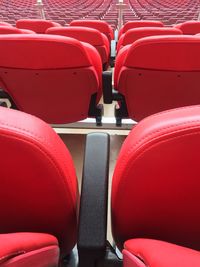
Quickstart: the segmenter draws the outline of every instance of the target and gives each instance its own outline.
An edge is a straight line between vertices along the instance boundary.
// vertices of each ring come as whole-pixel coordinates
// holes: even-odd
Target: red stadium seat
[[[75,122],[84,119],[90,116],[101,117],[101,109],[97,106],[102,94],[102,72],[101,59],[95,48],[90,45],[68,37],[52,35],[20,34],[22,35],[0,35],[0,49],[2,52],[0,58],[1,63],[0,72],[1,81],[0,86],[11,98],[18,109],[37,116],[49,123],[57,123],[55,124]]]
[[[200,46],[200,38],[196,36],[189,36],[181,35],[179,36],[162,36],[146,37],[138,40],[131,45],[128,45],[121,49],[116,60],[114,81],[116,90],[123,96],[118,110],[119,114],[124,102],[127,108],[128,116],[134,120],[139,121],[149,115],[165,110],[177,107],[200,104],[200,93],[199,89],[200,79],[200,56],[199,52]]]
[[[52,128],[41,120],[33,116],[14,110],[0,107],[0,140],[2,157],[1,158],[1,166],[0,193],[1,197],[0,206],[1,215],[0,226],[0,233],[30,232],[45,233],[51,234],[58,239],[60,249],[61,257],[70,253],[76,242],[77,230],[77,203],[79,196],[77,189],[77,182],[76,175],[72,159],[65,145]],[[41,237],[44,241],[44,245],[50,243],[55,246],[49,256],[56,256],[57,244],[53,238],[49,237]],[[39,247],[39,237],[30,234],[30,239],[34,241],[36,247]],[[45,251],[43,256],[45,262]],[[22,266],[31,266],[28,264]],[[1,247],[5,243],[1,243]],[[48,250],[46,255],[48,257]]]
[[[128,22],[124,24],[124,26],[120,29],[118,39],[122,36],[121,35],[130,29],[142,27],[164,27],[164,24],[160,21],[141,20],[137,21],[128,21]]]
[[[121,36],[118,42],[117,47],[117,52],[123,47],[127,45],[131,44],[137,40],[144,37],[162,35],[178,35],[182,34],[182,31],[178,29],[167,27],[140,27],[138,28],[134,28],[127,31],[123,34]]]
[[[193,35],[200,33],[200,21],[186,21],[186,22],[175,25],[174,27],[181,30],[184,33],[182,34]]]
[[[10,26],[8,27],[13,27],[10,23],[4,22],[1,21],[0,24],[0,26],[8,26],[6,27]]]
[[[195,250],[161,241],[146,239],[136,239],[134,240],[130,240],[124,243],[125,248],[123,251],[123,267],[145,267],[149,266],[154,267],[175,267],[179,266],[184,267],[200,267],[200,252]]]
[[[155,267],[173,267],[182,266],[187,267],[191,266],[196,267],[200,266],[200,227],[200,215],[199,211],[200,193],[200,163],[199,165],[200,152],[198,148],[200,144],[200,106],[192,106],[188,107],[170,110],[150,116],[142,121],[132,130],[122,146],[116,165],[112,182],[112,233],[117,246],[121,251],[124,247],[124,267],[144,267],[148,266]],[[165,243],[166,241],[177,245]],[[178,246],[183,246],[188,248],[183,248]],[[198,250],[198,252],[188,249]],[[163,240],[164,242],[154,240]]]
[[[61,35],[74,38],[82,42],[85,42],[90,44],[96,48],[100,55],[101,56],[102,64],[104,67],[104,69],[107,69],[109,62],[110,48],[108,40],[104,34],[95,29],[90,28],[86,27],[80,27],[76,26],[76,27],[71,26],[69,27],[54,27],[47,29],[46,34],[50,34]]]
[[[6,26],[1,26],[0,24],[0,34],[22,34],[24,33],[29,34],[33,34],[34,32],[30,30],[26,30],[20,29],[14,27]]]
[[[31,30],[37,33],[41,33],[39,34],[45,33],[46,30],[51,27],[57,27],[61,26],[60,24],[55,22],[46,20],[38,19],[21,19],[16,21],[16,27],[20,29],[26,29]]]
[[[48,234],[36,233],[12,233],[8,234],[0,234],[0,267],[34,267],[38,266],[43,267],[49,266],[56,267],[58,266],[59,256],[59,251],[58,242],[55,237]]]
[[[82,26],[96,29],[105,34],[110,42],[114,37],[114,35],[112,29],[109,25],[109,24],[104,21],[98,20],[73,20],[70,24],[70,26]]]

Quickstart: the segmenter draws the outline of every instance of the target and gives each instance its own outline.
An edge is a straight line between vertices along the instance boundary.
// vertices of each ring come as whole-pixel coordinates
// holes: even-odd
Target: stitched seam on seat
[[[149,265],[146,260],[144,256],[139,253],[138,253],[134,255],[136,256],[136,257],[143,262],[146,266],[146,267],[150,266]]]
[[[183,135],[174,137],[169,138],[171,139],[165,140],[162,140],[155,144],[154,144],[147,148],[140,154],[134,159],[131,159],[132,164],[127,165],[128,167],[124,170],[123,175],[121,173],[120,177],[124,177],[123,178],[119,180],[119,175],[118,178],[117,190],[115,190],[115,196],[114,194],[115,200],[113,197],[112,202],[115,203],[117,198],[118,193],[124,185],[125,184],[127,183],[127,177],[131,168],[136,164],[136,161],[142,157],[144,153],[145,153],[155,147],[161,143],[166,143],[170,140],[170,141],[172,140],[179,139],[185,136],[195,135],[199,135],[200,134],[200,130],[196,131],[198,132],[192,133],[187,133]],[[117,208],[113,208],[112,208],[113,210]],[[116,222],[116,217],[115,220]],[[115,206],[116,207],[116,203]],[[117,217],[119,217],[118,215]]]
[[[129,172],[130,168],[132,168],[134,164],[135,164],[137,160],[141,158],[143,155],[144,154],[153,148],[163,143],[167,143],[167,142],[172,140],[179,139],[186,136],[196,135],[200,134],[200,128],[199,130],[193,133],[187,133],[180,136],[172,137],[166,140],[161,140],[158,142],[151,145],[143,151],[133,159],[132,157],[131,161],[134,162],[128,166],[124,172],[123,175],[123,179],[118,183],[122,184],[127,178],[127,176]],[[179,131],[174,131],[176,132],[172,132],[175,133]],[[155,140],[154,138],[153,140]]]
[[[27,252],[23,250],[18,250],[20,251],[13,252],[8,254],[1,257],[0,256],[0,261],[5,261],[3,260],[9,259],[16,256],[23,254],[24,254]]]
[[[139,140],[127,150],[126,154],[122,160],[121,161],[119,170],[122,171],[120,170],[124,167],[124,163],[128,160],[127,159],[133,150],[138,146],[138,147],[136,151],[135,152],[139,150],[142,147],[156,140],[165,136],[168,136],[169,139],[171,139],[170,135],[181,132],[185,130],[189,130],[194,129],[198,126],[194,126],[194,125],[179,129],[176,130],[171,132],[163,132],[163,131],[172,129],[175,127],[182,126],[193,123],[197,122],[200,123],[200,120],[193,120],[182,123],[176,124],[175,124],[165,127],[162,128],[158,130],[154,131],[149,134],[148,134]],[[154,137],[155,138],[150,139],[148,138],[156,134],[158,133],[161,133],[162,135]],[[142,142],[145,142],[141,145],[143,146],[139,146]],[[200,124],[198,127],[200,128]],[[183,134],[182,136],[184,136]]]

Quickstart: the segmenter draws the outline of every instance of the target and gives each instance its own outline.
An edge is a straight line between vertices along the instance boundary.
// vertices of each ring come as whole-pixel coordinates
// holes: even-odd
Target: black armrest
[[[98,93],[96,93],[91,96],[91,97],[89,109],[88,114],[88,116],[95,117],[96,119],[96,125],[98,126],[102,126],[102,116],[104,112],[103,105],[101,104],[96,105],[98,104],[96,104],[97,94]]]
[[[15,109],[17,109],[17,107],[12,99],[9,95],[8,93],[1,89],[0,90],[0,99],[8,99],[10,103],[12,108]],[[2,100],[0,105],[4,107],[8,107],[7,103],[6,102]]]
[[[103,100],[105,104],[111,104],[113,100],[116,101],[120,101],[124,99],[123,95],[122,95],[117,91],[112,88],[112,72],[110,71],[104,71],[102,75],[103,85]]]
[[[86,143],[84,164],[81,197],[79,219],[78,253],[79,255],[79,267],[90,267],[95,266],[95,262],[105,256],[106,250],[107,216],[108,187],[109,151],[109,135],[104,133],[92,133],[87,136]]]
[[[103,100],[105,104],[111,104],[113,100],[112,89],[112,72],[110,71],[104,71],[102,75],[103,87]]]
[[[7,107],[7,103],[4,101],[0,101],[0,106],[3,107]]]

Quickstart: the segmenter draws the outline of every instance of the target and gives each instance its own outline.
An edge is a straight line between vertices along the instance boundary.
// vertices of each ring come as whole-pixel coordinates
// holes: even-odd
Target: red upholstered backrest
[[[115,75],[115,86],[117,90],[125,96],[128,108],[128,112],[130,117],[138,121],[147,116],[167,109],[184,106],[198,104],[200,103],[200,92],[199,88],[200,80],[200,52],[200,38],[197,36],[183,36],[163,36],[147,37],[137,40],[126,52],[126,57],[120,56],[120,65],[117,58],[116,66],[118,66]]]
[[[0,24],[0,34],[16,34],[29,33],[33,34],[34,33],[33,31],[20,29],[13,27],[8,26],[4,25],[6,26]]]
[[[200,33],[200,21],[186,21],[188,22],[181,23],[177,25],[175,25],[175,29],[176,28],[180,29],[183,33],[184,34],[194,35],[195,34]]]
[[[32,31],[34,30],[24,29],[18,29],[22,32],[20,33],[29,34],[35,34],[37,32]]]
[[[121,34],[125,33],[127,30],[140,27],[164,27],[164,24],[160,21],[142,20],[138,20],[140,21],[129,21],[126,23],[124,25],[121,29],[119,33],[119,39],[121,35]]]
[[[0,21],[0,26],[8,26],[13,27],[10,23]]]
[[[182,31],[178,29],[174,28],[166,27],[138,27],[140,28],[136,28],[130,29],[123,34],[119,40],[118,45],[118,50],[123,46],[130,44],[141,38],[150,36],[167,35],[178,35],[182,34]]]
[[[45,33],[46,30],[51,27],[55,27],[62,26],[58,23],[56,23],[52,21],[39,19],[21,19],[16,21],[16,26],[17,28],[26,29],[32,30],[37,33]]]
[[[65,123],[72,122],[87,118],[91,96],[96,93],[100,93],[101,89],[100,85],[101,69],[97,69],[92,62],[90,55],[89,48],[85,45],[77,40],[61,36],[49,35],[22,35],[0,35],[0,50],[3,51],[0,56],[1,67],[0,68],[0,84],[3,89],[8,92],[13,99],[18,108],[21,110],[37,116],[49,123]],[[95,49],[96,55],[95,61],[101,65],[101,61],[97,52]]]
[[[80,41],[90,43],[91,45],[98,46],[104,45],[104,44],[101,33],[98,30],[86,27],[77,26],[75,27],[72,26],[68,27],[54,27],[47,29],[46,34],[49,34],[62,35],[67,37],[71,37],[79,40]]]
[[[70,252],[76,241],[77,229],[77,201],[79,196],[77,190],[77,181],[72,159],[65,145],[52,128],[38,118],[15,110],[4,108],[0,108],[0,143],[2,155],[1,159],[0,192],[1,197],[0,206],[1,213],[0,228],[0,233],[21,232],[39,232],[52,234],[58,238],[62,254],[66,254]]]
[[[84,42],[88,43],[92,45],[98,50],[101,57],[103,63],[108,61],[109,50],[109,46],[108,41],[104,34],[99,31],[98,30],[86,27],[75,26],[71,26],[69,27],[54,27],[47,29],[46,34],[52,34],[65,36],[74,38],[82,42]]]
[[[113,40],[113,34],[110,27],[109,26],[105,21],[99,20],[73,20],[70,24],[70,26],[82,26],[96,29],[103,33],[107,36],[107,37],[110,42],[112,38]]]
[[[179,70],[184,71],[195,70],[199,70],[200,64],[200,55],[197,53],[199,49],[200,42],[200,38],[197,36],[186,36],[182,35],[180,36],[156,36],[143,38],[134,43],[130,48],[129,52],[126,59],[125,66],[133,68],[143,68],[143,67],[151,69],[167,70],[172,70],[176,71]],[[152,51],[156,51],[156,54],[152,52]],[[195,57],[191,56],[195,54]]]
[[[140,122],[130,133],[123,145],[117,161],[112,184],[112,228],[114,238],[120,248],[122,248],[124,241],[133,238],[149,238],[166,241],[190,247],[199,250],[200,248],[200,214],[199,210],[200,194],[200,166],[199,162],[200,156],[200,150],[198,149],[200,145],[200,106],[193,106],[172,110],[160,113],[149,117]]]

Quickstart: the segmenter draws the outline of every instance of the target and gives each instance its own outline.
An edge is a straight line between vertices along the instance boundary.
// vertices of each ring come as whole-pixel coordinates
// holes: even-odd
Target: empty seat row
[[[99,103],[103,91],[104,103],[110,104],[114,100],[118,102],[115,109],[116,123],[120,126],[122,118],[130,118],[139,121],[149,115],[171,108],[199,104],[199,78],[200,62],[199,58],[200,40],[199,36],[176,35],[156,36],[142,38],[122,48],[117,55],[114,76],[114,91],[112,87],[112,72],[104,72],[102,81],[102,62],[97,50],[89,44],[68,37],[53,35],[19,34],[21,35],[0,35],[0,48],[2,52],[0,56],[1,67],[0,72],[0,94],[1,98],[9,98],[13,108],[35,115],[52,124],[60,124],[74,122],[90,117],[95,117],[98,125],[100,125],[103,112],[103,107]]]
[[[109,9],[112,4],[112,0],[105,1],[99,0],[101,1],[95,0],[87,0],[79,1],[78,4],[73,1],[65,1],[57,0],[59,1],[49,0],[43,0],[42,2],[44,9],[44,14],[47,19],[54,20],[57,22],[64,24],[66,21],[70,21],[74,19],[89,17],[94,19],[97,18],[102,20],[106,14],[109,20]],[[7,21],[12,21],[13,25],[17,19],[22,18],[33,18],[37,19],[40,18],[40,12],[37,10],[42,7],[41,3],[35,3],[37,1],[27,0],[25,1],[11,1],[13,2],[2,1],[0,4],[2,17]]]
[[[126,32],[134,29],[138,29],[141,27],[148,27],[159,28],[156,30],[160,30],[161,31],[164,26],[164,25],[161,21],[141,20],[137,20],[135,21],[129,21],[123,25],[124,26],[120,29],[118,38],[120,41],[121,37],[123,37]],[[198,21],[188,21],[174,25],[174,27],[167,27],[173,31],[174,29],[174,28],[179,30],[184,34],[189,35],[193,35],[199,33],[200,33],[200,22]]]
[[[104,20],[112,24],[112,27],[116,29],[118,24],[118,1],[113,0],[103,1],[93,0],[79,1],[78,4],[73,1],[49,0],[43,0],[44,8],[44,13],[47,19],[54,20],[64,25],[66,20],[68,24],[75,19],[95,19]],[[198,19],[198,1],[189,1],[190,3],[177,2],[176,4],[172,3],[171,1],[163,4],[162,1],[153,3],[150,1],[131,0],[129,1],[124,1],[125,5],[122,18],[124,23],[130,20],[162,20],[167,26],[183,22],[187,20]],[[4,1],[0,3],[3,18],[7,21],[12,21],[13,25],[18,18],[39,18],[38,6],[35,6],[34,1],[25,0],[27,1],[16,1],[8,2]]]
[[[199,1],[190,1],[186,0],[176,1],[161,0],[159,1],[137,0],[130,0],[127,4],[127,8],[124,13],[124,23],[128,21],[130,16],[134,19],[134,14],[137,20],[149,19],[154,20],[162,20],[165,24],[169,26],[174,24],[181,23],[188,20],[198,20],[199,10]]]
[[[116,29],[118,25],[118,4],[115,0],[101,1],[95,0],[97,1],[86,0],[88,1],[82,1],[78,4],[72,1],[47,0],[43,0],[45,18],[52,20],[54,20],[64,26],[65,22],[69,23],[73,20],[78,19],[95,19],[104,20],[111,24],[114,29]],[[154,3],[146,1],[135,0],[125,1],[122,19],[124,24],[130,20],[162,20],[164,24],[169,26],[189,20],[198,20],[198,1],[185,4],[182,2],[178,5],[171,2],[166,4],[163,4],[158,1]],[[38,10],[39,7],[32,1],[17,1],[8,2],[4,1],[0,3],[2,14],[2,18],[14,24],[17,19],[22,18],[34,18],[36,19],[40,17]]]
[[[44,34],[47,30],[48,29],[54,27],[61,27],[61,25],[52,21],[48,20],[38,19],[21,19],[16,21],[16,27],[20,29],[24,29],[31,30],[36,33]],[[104,34],[107,38],[109,42],[114,39],[114,34],[112,29],[110,25],[104,21],[96,20],[75,20],[70,23],[70,26],[75,26],[86,27],[90,28],[95,29]],[[8,23],[4,22],[0,22],[0,26],[8,26],[12,27],[12,25]]]
[[[16,27],[22,29],[28,29],[32,30],[37,33],[45,33],[48,28],[53,27],[60,27],[61,25],[52,21],[48,20],[36,19],[21,19],[16,21]],[[95,29],[105,34],[108,39],[109,43],[114,37],[113,31],[110,25],[104,21],[98,20],[75,20],[70,23],[70,26],[76,26],[87,27]]]
[[[0,140],[2,157],[1,162],[0,192],[1,196],[0,208],[1,212],[0,231],[0,256],[0,267],[37,267],[58,266],[59,257],[61,262],[70,252],[75,244],[78,243],[79,261],[79,267],[112,266],[122,266],[122,261],[118,259],[114,249],[107,244],[106,237],[108,183],[109,135],[101,133],[88,134],[86,145],[82,186],[79,210],[79,195],[75,170],[71,157],[65,145],[51,127],[36,117],[17,111],[0,107]],[[200,106],[191,106],[158,113],[143,120],[132,130],[122,146],[116,165],[112,182],[111,202],[112,232],[115,243],[119,250],[123,252],[123,267],[175,267],[179,266],[188,267],[198,267],[200,263],[200,232],[199,228],[200,218],[198,210],[200,198],[199,189],[199,158]]]
[[[48,28],[53,27],[60,27],[61,25],[52,21],[45,20],[27,19],[21,19],[16,22],[16,24],[17,28],[24,29],[28,29],[33,31],[37,33],[45,33]],[[81,26],[92,28],[97,30],[106,35],[108,39],[109,43],[114,38],[113,31],[110,26],[105,21],[95,20],[75,20],[70,23],[70,26],[78,26],[83,27]],[[119,40],[122,34],[123,36],[128,30],[137,28],[142,27],[156,27],[160,28],[164,27],[164,24],[160,21],[141,20],[139,21],[130,21],[128,22],[120,29],[119,34]],[[199,33],[200,29],[200,22],[196,21],[186,21],[186,22],[176,25],[173,27],[182,31],[183,34],[195,34]],[[8,23],[1,22],[2,26],[3,24],[7,25]]]
[[[49,34],[60,35],[68,37],[71,37],[90,44],[96,48],[101,58],[102,62],[103,69],[105,70],[109,67],[110,59],[110,44],[105,34],[93,28],[73,26],[69,27],[61,27],[54,23],[48,21],[30,20],[29,21],[25,20],[21,20],[16,23],[17,28],[11,26],[0,26],[0,34],[10,34],[33,33],[44,33]]]
[[[52,21],[48,20],[34,19],[21,19],[16,21],[16,27],[22,29],[28,29],[33,31],[37,33],[45,33],[48,28],[53,27],[60,27],[61,25]],[[114,37],[113,31],[109,24],[104,21],[98,20],[74,20],[68,25],[73,26],[78,26],[82,27],[82,26],[91,28],[99,30],[100,32],[105,34],[110,42]],[[149,20],[137,20],[135,21],[129,21],[120,29],[119,34],[119,38],[120,38],[122,34],[131,29],[142,27],[164,27],[164,25],[161,21]],[[184,34],[194,34],[199,33],[200,29],[200,22],[198,21],[186,21],[186,22],[175,25],[174,27],[181,30]],[[0,24],[3,25],[11,26],[10,24],[5,22],[1,22]]]

